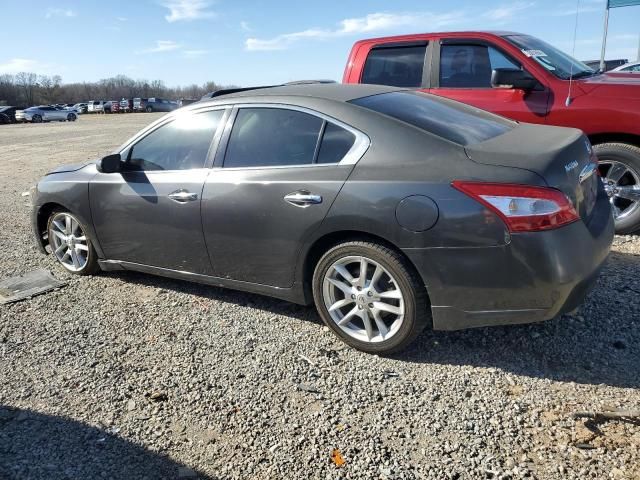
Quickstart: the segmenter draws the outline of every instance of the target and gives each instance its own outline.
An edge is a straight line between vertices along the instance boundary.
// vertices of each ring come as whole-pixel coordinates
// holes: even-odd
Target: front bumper
[[[587,222],[578,221],[558,229],[540,232],[512,234],[509,244],[485,248],[459,248],[409,249],[403,250],[417,267],[424,280],[432,304],[433,326],[435,330],[453,330],[476,327],[537,322],[547,320],[571,311],[578,307],[595,284],[599,273],[609,253],[614,233],[614,224],[606,194],[601,193],[593,212]]]

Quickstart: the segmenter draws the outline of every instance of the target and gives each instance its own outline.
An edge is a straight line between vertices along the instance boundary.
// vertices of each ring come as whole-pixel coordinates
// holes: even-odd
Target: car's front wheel
[[[81,275],[89,275],[97,272],[99,268],[97,261],[97,256],[86,229],[82,224],[74,215],[67,211],[57,210],[50,215],[48,222],[48,239],[51,250],[57,261],[68,271],[74,274]]]
[[[611,203],[615,222],[616,233],[621,234],[631,233],[640,230],[640,148],[633,145],[620,143],[606,143],[593,146],[598,157],[600,174]]]
[[[430,313],[426,289],[407,261],[397,252],[384,246],[368,242],[354,241],[340,244],[332,248],[323,255],[316,266],[313,279],[313,293],[316,306],[325,324],[347,344],[365,352],[389,354],[401,350],[410,344],[430,322]]]
[[[76,119],[76,115],[72,113],[71,113],[67,115],[67,120],[71,122],[75,121]]]

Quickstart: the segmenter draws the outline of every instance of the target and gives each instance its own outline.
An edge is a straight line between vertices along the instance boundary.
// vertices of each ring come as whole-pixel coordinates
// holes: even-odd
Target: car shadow
[[[640,299],[640,255],[635,255],[613,252],[595,287],[575,315],[566,315],[550,321],[535,324],[480,328],[449,332],[426,331],[406,350],[390,358],[408,363],[453,365],[495,368],[518,375],[585,384],[603,384],[619,387],[640,388]],[[201,297],[259,309],[319,324],[321,320],[313,307],[305,307],[269,297],[170,279],[134,272],[109,272],[108,275],[139,284],[193,294]]]
[[[0,478],[8,480],[37,479],[55,480],[108,478],[113,480],[152,479],[205,479],[214,480],[213,478],[107,431],[67,418],[39,413],[34,411],[0,405]]]

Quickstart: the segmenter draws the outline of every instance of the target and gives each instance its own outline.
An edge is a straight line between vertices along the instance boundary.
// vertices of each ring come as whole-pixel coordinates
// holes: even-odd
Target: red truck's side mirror
[[[520,89],[526,91],[533,90],[538,84],[537,80],[524,70],[507,68],[497,68],[492,70],[491,83],[492,87],[497,88],[507,88]]]

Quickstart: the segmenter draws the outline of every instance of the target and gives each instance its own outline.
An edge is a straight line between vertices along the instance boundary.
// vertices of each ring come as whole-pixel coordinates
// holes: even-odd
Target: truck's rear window
[[[359,106],[390,116],[448,140],[463,145],[468,145],[482,142],[500,135],[512,129],[517,123],[493,114],[458,102],[413,91],[399,91],[369,96],[349,101]]]

